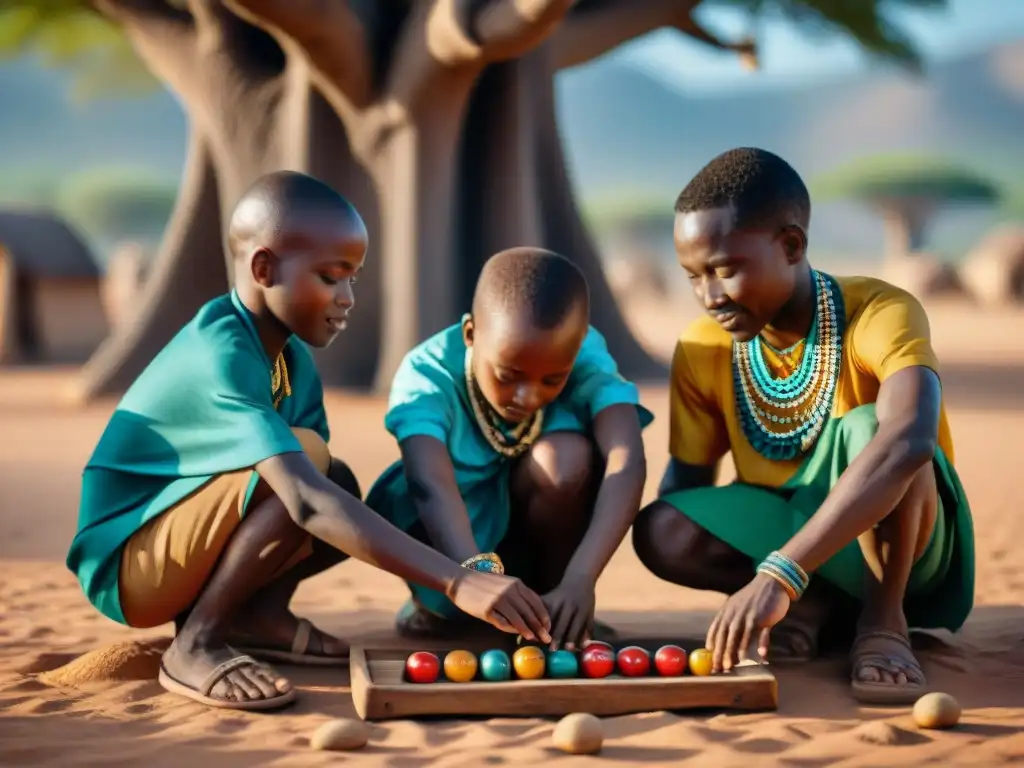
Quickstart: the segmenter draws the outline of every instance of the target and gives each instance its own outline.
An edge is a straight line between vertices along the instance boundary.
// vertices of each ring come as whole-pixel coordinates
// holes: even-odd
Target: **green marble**
[[[480,674],[485,681],[496,682],[510,680],[512,671],[512,664],[510,658],[504,651],[498,650],[488,650],[480,656]]]
[[[576,655],[570,651],[561,649],[549,653],[547,659],[547,668],[550,677],[559,679],[572,678],[577,677],[579,673],[579,665]]]

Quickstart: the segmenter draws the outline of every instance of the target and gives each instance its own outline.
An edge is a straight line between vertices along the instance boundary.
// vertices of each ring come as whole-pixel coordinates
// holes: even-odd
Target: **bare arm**
[[[878,430],[875,436],[844,472],[819,510],[781,550],[808,571],[813,571],[888,515],[905,494],[916,473],[934,457],[941,409],[941,385],[938,377],[930,368],[915,366],[898,371],[882,383],[876,403]]]
[[[295,523],[315,537],[356,558],[408,580],[442,592],[450,597],[457,579],[464,569],[450,559],[401,532],[360,501],[324,477],[303,453],[286,453],[268,459],[256,466],[256,471],[282,501]]]
[[[567,567],[566,577],[595,582],[624,538],[638,511],[646,478],[646,462],[640,425],[635,406],[624,403],[608,407],[599,412],[593,421],[594,437],[605,462],[605,471],[596,500],[592,522]]]
[[[717,472],[718,465],[702,466],[687,464],[670,457],[658,490],[658,496],[662,497],[674,492],[710,486],[714,483]]]
[[[527,638],[550,642],[550,619],[542,600],[518,580],[505,576],[468,570],[428,546],[417,541],[390,524],[361,502],[319,473],[304,453],[295,452],[278,455],[257,464],[256,470],[283,503],[294,522],[313,536],[356,558],[410,581],[442,592],[462,610],[503,630],[520,634]]]
[[[443,553],[460,563],[480,552],[473,535],[467,510],[456,482],[453,465],[446,446],[436,438],[424,435],[413,435],[402,441],[400,448],[410,494],[416,509],[431,541]]]

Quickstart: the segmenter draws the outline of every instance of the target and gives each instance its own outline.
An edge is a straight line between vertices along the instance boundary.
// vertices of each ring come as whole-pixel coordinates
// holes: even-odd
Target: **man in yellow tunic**
[[[640,558],[657,576],[680,585],[730,594],[707,632],[716,670],[731,668],[756,644],[762,657],[769,654],[769,630],[781,622],[771,647],[772,658],[814,655],[824,628],[849,627],[841,641],[851,642],[851,684],[855,698],[866,703],[912,702],[924,690],[925,678],[909,642],[910,627],[959,629],[973,607],[974,543],[970,509],[953,465],[954,454],[926,312],[911,295],[878,279],[834,276],[813,269],[806,259],[810,201],[804,182],[788,163],[763,149],[741,148],[719,155],[694,178],[677,199],[674,239],[679,262],[708,314],[686,328],[675,349],[671,379],[670,461],[656,501],[641,512],[634,525],[634,546]],[[715,488],[716,468],[730,452],[737,472],[737,482]]]

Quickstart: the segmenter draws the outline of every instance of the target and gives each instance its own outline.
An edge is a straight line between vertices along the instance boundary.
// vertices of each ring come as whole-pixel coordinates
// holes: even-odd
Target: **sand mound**
[[[883,721],[871,721],[855,728],[853,734],[859,741],[869,744],[881,746],[899,746],[917,743],[921,741],[920,736],[902,728]]]
[[[161,656],[171,642],[168,638],[163,640],[119,642],[87,653],[59,668],[40,674],[37,679],[44,684],[56,687],[73,688],[87,684],[116,681],[151,680],[157,678]]]

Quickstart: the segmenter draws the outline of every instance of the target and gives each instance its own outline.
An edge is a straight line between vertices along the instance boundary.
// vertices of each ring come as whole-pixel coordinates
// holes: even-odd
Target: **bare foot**
[[[262,651],[331,660],[348,659],[350,646],[344,641],[318,629],[306,620],[299,619],[287,609],[270,614],[267,610],[239,618],[233,623],[229,642],[252,653],[258,653]]]
[[[206,646],[196,642],[183,641],[179,635],[172,643],[161,659],[162,670],[175,682],[217,701],[239,703],[278,699],[292,692],[292,684],[269,666],[253,663],[240,663],[217,680],[208,691],[203,690],[211,674],[219,667],[238,658],[240,654],[227,645]]]

